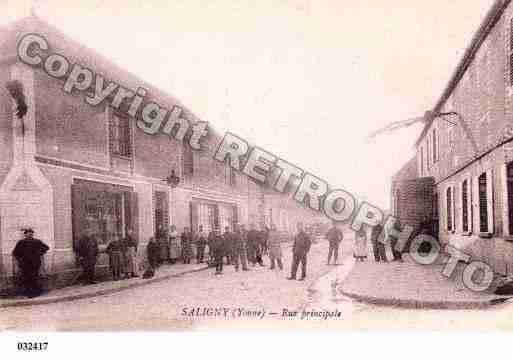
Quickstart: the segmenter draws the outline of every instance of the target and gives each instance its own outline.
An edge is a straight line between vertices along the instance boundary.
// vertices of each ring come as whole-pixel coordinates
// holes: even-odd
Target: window
[[[468,209],[468,180],[464,180],[462,184],[461,196],[462,200],[462,228],[463,232],[469,232]]]
[[[399,189],[396,192],[394,200],[394,215],[396,218],[400,218],[400,207],[401,193]]]
[[[511,19],[510,22],[510,27],[509,42],[510,40],[509,47],[509,85],[513,87],[513,19]]]
[[[421,147],[420,156],[420,173],[421,177],[423,176],[424,172],[424,149],[425,148]]]
[[[437,154],[438,150],[437,145],[437,134],[436,129],[433,129],[432,133],[432,137],[433,151],[432,149],[433,155],[433,163],[436,163],[438,159],[438,155]]]
[[[453,230],[453,225],[452,218],[453,214],[452,211],[453,207],[452,205],[453,201],[452,196],[453,198],[452,189],[448,188],[446,192],[447,216],[447,228],[448,232]]]
[[[121,186],[105,183],[95,182],[83,180],[75,180],[71,186],[71,206],[72,232],[74,249],[77,249],[78,242],[87,232],[96,237],[100,244],[106,244],[116,236],[121,238],[125,236],[127,228],[136,231],[137,227],[137,194],[133,192],[130,187]]]
[[[237,185],[237,181],[236,176],[235,169],[230,166],[229,168],[230,174],[230,184],[231,186],[235,186]]]
[[[513,162],[510,162],[507,166],[506,172],[507,192],[508,213],[509,225],[509,235],[513,235]]]
[[[487,175],[488,174],[484,173],[478,177],[479,207],[480,231],[481,232],[488,232],[489,229],[488,224],[488,204],[487,181]]]
[[[433,230],[435,234],[438,234],[439,230],[439,195],[437,191],[435,191],[433,195],[433,226],[434,224]]]
[[[448,129],[448,138],[449,150],[452,151],[454,150],[455,144],[455,140],[454,135],[455,137],[454,130],[454,126],[450,126]]]
[[[183,171],[184,175],[188,176],[192,176],[194,172],[194,154],[192,148],[189,147],[188,143],[184,142],[183,149]]]
[[[236,186],[237,185],[236,180],[236,176],[235,171],[231,166],[227,165],[226,167],[225,165],[225,183],[228,185],[232,186]]]
[[[426,168],[429,172],[429,160],[431,157],[429,150],[430,150],[431,146],[431,135],[430,137],[429,134],[426,137]]]
[[[130,125],[129,118],[115,114],[110,118],[109,130],[110,146],[111,154],[124,157],[130,157],[132,153],[131,134],[131,130]]]
[[[169,218],[168,201],[167,192],[161,191],[155,191],[154,194],[155,207],[154,208],[154,229],[155,231],[154,235],[158,238],[165,235],[167,233],[169,225]]]

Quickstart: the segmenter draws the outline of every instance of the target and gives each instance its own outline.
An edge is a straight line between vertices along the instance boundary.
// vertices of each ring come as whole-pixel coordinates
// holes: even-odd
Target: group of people
[[[166,262],[174,263],[180,259],[186,264],[190,264],[193,259],[198,263],[207,262],[211,265],[216,267],[216,274],[222,274],[223,264],[234,265],[237,272],[240,266],[244,272],[248,270],[248,262],[254,266],[258,265],[263,266],[263,255],[269,253],[269,243],[276,243],[274,232],[277,230],[272,226],[268,228],[262,225],[259,231],[252,223],[248,231],[243,224],[235,225],[233,231],[227,225],[222,233],[218,226],[208,233],[205,232],[202,225],[198,225],[198,231],[193,232],[186,226],[182,234],[178,235],[175,226],[171,226],[169,232],[161,230],[157,238],[151,237],[147,249],[148,263],[153,270]],[[277,250],[271,250],[270,256],[276,257]],[[281,266],[281,252],[278,265]]]
[[[392,256],[391,261],[402,261],[402,252],[396,248],[396,245],[398,240],[396,237],[389,235],[390,229],[379,224],[371,228],[370,239],[372,247],[372,253],[375,262],[386,263],[390,261],[386,254],[386,243],[390,245]],[[354,258],[358,261],[363,262],[367,257],[368,250],[367,247],[367,234],[363,226],[360,230],[355,232],[354,249]]]
[[[138,243],[130,229],[128,229],[125,236],[121,239],[118,235],[114,235],[108,244],[105,250],[109,257],[109,266],[114,280],[126,279],[138,276],[138,270],[137,251]],[[84,234],[78,242],[77,255],[78,260],[83,269],[82,278],[84,285],[95,284],[95,269],[99,252],[100,254],[99,245],[96,236],[93,235],[91,229],[86,229]]]
[[[273,223],[269,228],[263,226],[258,231],[252,223],[247,231],[244,225],[236,225],[232,233],[228,227],[225,228],[225,232],[221,234],[219,227],[214,229],[207,238],[207,243],[209,250],[209,255],[211,263],[215,266],[215,274],[222,274],[224,264],[229,265],[234,265],[236,272],[241,264],[243,271],[249,271],[248,262],[255,266],[265,266],[263,257],[268,255],[270,263],[270,270],[278,269],[282,271],[284,267],[282,258],[283,254],[281,244],[281,237]],[[311,236],[305,232],[302,222],[297,224],[297,231],[292,248],[293,259],[291,267],[291,274],[288,280],[295,280],[298,268],[300,264],[302,269],[300,280],[305,280],[307,269],[307,257],[312,241]]]
[[[195,258],[197,263],[207,262],[210,266],[215,267],[215,274],[223,274],[223,265],[233,265],[236,271],[250,271],[249,265],[265,267],[264,256],[268,256],[271,270],[277,269],[283,270],[281,236],[273,223],[269,228],[262,225],[259,230],[251,223],[248,231],[243,224],[236,224],[233,231],[226,225],[223,234],[218,226],[207,234],[200,225],[196,233],[185,227],[182,233],[178,234],[175,226],[171,226],[168,231],[161,231],[157,238],[151,237],[146,249],[146,270],[154,271],[165,262],[175,263],[179,260],[188,265]],[[23,230],[23,239],[18,242],[13,251],[13,256],[19,269],[19,277],[26,296],[33,297],[38,296],[43,292],[39,280],[39,275],[44,255],[50,249],[45,243],[34,237],[34,229],[28,228]],[[124,236],[113,235],[103,251],[108,254],[110,271],[114,281],[139,276],[139,264],[144,261],[138,258],[138,242],[129,228]],[[77,260],[83,270],[80,276],[84,285],[95,284],[96,265],[101,251],[97,238],[91,230],[87,229],[76,245]],[[292,260],[290,280],[296,279],[296,273],[301,265],[301,281],[306,277],[307,267],[307,257],[312,241],[312,236],[304,230],[302,223],[297,223],[297,230],[292,248]]]

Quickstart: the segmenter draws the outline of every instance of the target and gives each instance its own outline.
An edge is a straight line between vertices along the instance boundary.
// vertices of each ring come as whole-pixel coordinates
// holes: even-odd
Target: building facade
[[[174,224],[180,232],[187,226],[196,230],[200,224],[209,232],[215,226],[232,228],[234,223],[256,222],[262,219],[263,203],[262,188],[231,168],[214,160],[213,154],[222,138],[212,129],[203,143],[204,149],[197,152],[167,134],[148,135],[136,127],[133,120],[106,104],[92,106],[85,102],[82,93],[67,93],[62,90],[63,81],[50,76],[41,69],[23,64],[16,55],[17,45],[21,37],[32,32],[44,36],[51,46],[50,51],[64,55],[71,63],[79,63],[134,91],[140,86],[147,90],[147,98],[169,108],[181,106],[183,113],[192,123],[199,120],[175,99],[127,72],[93,51],[70,39],[57,29],[35,17],[30,17],[0,29],[0,146],[4,154],[0,159],[0,288],[7,285],[13,269],[11,253],[15,244],[21,237],[21,228],[29,226],[34,228],[35,236],[51,246],[45,261],[46,270],[59,285],[74,277],[79,269],[76,254],[76,244],[86,230],[92,231],[99,240],[101,249],[115,236],[124,236],[130,229],[139,241],[139,252],[142,257],[149,238]],[[13,81],[21,83],[29,110],[22,120],[15,113],[16,105],[5,86]],[[172,172],[179,181],[178,186],[170,186],[165,180]],[[100,254],[100,268],[107,263],[106,254]]]
[[[441,242],[453,245],[476,259],[485,261],[501,274],[512,274],[513,266],[513,45],[513,7],[510,1],[498,0],[493,4],[471,42],[430,116],[426,116],[425,126],[416,144],[415,177],[409,180],[417,181],[425,179],[431,182],[432,199],[435,204],[431,213],[422,199],[417,201],[419,207],[425,207],[425,213],[438,224],[438,235]],[[392,191],[392,203],[409,200],[397,185]],[[405,214],[398,212],[399,218]]]

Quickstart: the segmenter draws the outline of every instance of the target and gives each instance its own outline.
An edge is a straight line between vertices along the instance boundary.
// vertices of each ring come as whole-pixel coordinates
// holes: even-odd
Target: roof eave
[[[432,111],[434,114],[439,113],[441,109],[460,81],[483,43],[502,16],[505,10],[509,5],[512,0],[496,0],[485,16],[480,26],[474,35],[469,45],[466,49],[443,92]],[[417,147],[424,137],[425,136],[435,117],[427,121],[422,132],[416,141],[415,146]]]

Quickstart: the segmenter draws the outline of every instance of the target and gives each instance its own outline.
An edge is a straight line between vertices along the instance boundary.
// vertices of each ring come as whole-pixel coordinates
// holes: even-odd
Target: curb
[[[193,273],[203,271],[209,268],[208,266],[203,268],[195,269],[173,274],[165,275],[161,277],[153,278],[134,283],[129,283],[120,287],[102,289],[88,293],[72,294],[60,297],[44,298],[26,299],[15,301],[8,303],[0,303],[0,308],[31,306],[71,301],[88,298],[106,295],[140,287],[174,278]]]
[[[498,297],[490,300],[482,301],[454,302],[456,301],[435,301],[410,299],[390,298],[383,298],[357,294],[345,291],[339,287],[339,292],[343,295],[358,302],[369,304],[384,306],[391,306],[409,309],[436,309],[453,310],[476,309],[485,309],[504,303],[513,298],[513,297]]]

